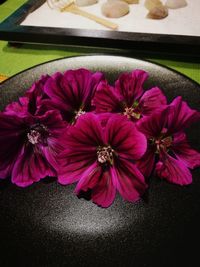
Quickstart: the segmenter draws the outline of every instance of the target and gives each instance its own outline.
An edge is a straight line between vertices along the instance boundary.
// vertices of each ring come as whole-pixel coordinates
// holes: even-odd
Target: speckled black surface
[[[107,209],[102,209],[83,199],[79,200],[73,193],[74,185],[66,187],[60,185],[54,180],[45,180],[24,189],[13,186],[9,180],[0,181],[0,266],[58,266],[74,267],[85,266],[106,267],[110,266],[139,267],[197,266],[196,262],[199,258],[200,222],[200,170],[196,169],[193,173],[193,184],[186,187],[176,186],[152,177],[150,188],[144,199],[135,204],[125,203],[119,195],[112,206]],[[74,68],[85,67],[94,71],[99,70],[104,71],[108,80],[113,81],[120,72],[127,71],[137,68],[145,69],[150,73],[150,77],[144,86],[149,87],[157,85],[164,90],[170,100],[180,94],[194,108],[200,109],[200,88],[197,84],[175,72],[147,62],[129,58],[109,56],[90,56],[69,58],[48,63],[26,71],[12,78],[0,85],[0,110],[9,102],[15,99],[38,78],[43,74]],[[191,144],[200,150],[200,122],[189,129],[188,133]]]

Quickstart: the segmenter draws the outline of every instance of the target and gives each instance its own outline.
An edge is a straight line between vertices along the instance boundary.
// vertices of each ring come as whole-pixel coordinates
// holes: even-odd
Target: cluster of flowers
[[[129,73],[122,73],[111,87],[102,72],[93,73],[86,69],[68,70],[63,74],[58,72],[51,76],[47,75],[32,85],[19,100],[8,105],[0,115],[0,178],[11,177],[12,182],[21,187],[25,187],[47,176],[56,176],[59,183],[65,185],[77,182],[75,192],[78,197],[86,196],[101,207],[108,207],[113,203],[117,190],[125,200],[132,202],[137,201],[144,193],[148,186],[149,176],[153,173],[169,182],[181,185],[189,185],[192,181],[192,176],[190,170],[200,165],[200,154],[189,146],[184,130],[200,118],[199,112],[190,108],[184,100],[179,96],[174,99],[172,103],[168,104],[165,95],[157,86],[147,90],[143,90],[143,85],[148,76],[144,70],[134,70]]]

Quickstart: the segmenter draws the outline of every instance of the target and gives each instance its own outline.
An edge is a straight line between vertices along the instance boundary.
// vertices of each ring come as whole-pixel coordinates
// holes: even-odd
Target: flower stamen
[[[131,119],[132,117],[136,119],[140,119],[141,115],[140,113],[136,112],[135,113],[135,109],[131,107],[126,107],[124,110],[123,115],[127,116],[128,119]]]
[[[97,150],[97,158],[99,159],[97,159],[99,163],[103,164],[108,162],[108,163],[112,165],[113,163],[113,154],[114,150],[109,146],[104,146],[106,147],[99,147]]]
[[[32,144],[34,145],[40,143],[44,143],[46,138],[48,134],[48,130],[47,127],[41,124],[36,124],[32,126],[31,126],[30,130],[27,134],[28,141]]]
[[[86,113],[86,112],[81,109],[77,111],[75,111],[75,115],[76,113],[74,120],[76,120],[82,115]]]
[[[158,153],[160,153],[161,149],[163,151],[168,151],[170,146],[171,146],[172,142],[173,141],[171,136],[167,136],[167,137],[162,138],[164,137],[162,137],[156,140],[155,139],[156,151]]]
[[[38,131],[34,130],[29,130],[31,131],[27,134],[28,140],[31,144],[36,144],[40,142],[41,136],[41,135]]]

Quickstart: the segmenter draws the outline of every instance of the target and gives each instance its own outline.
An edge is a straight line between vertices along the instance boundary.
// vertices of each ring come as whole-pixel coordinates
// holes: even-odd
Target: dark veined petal
[[[97,150],[96,150],[98,146],[103,144],[102,129],[101,124],[97,116],[91,113],[86,114],[81,116],[75,125],[70,127],[63,136],[63,146],[65,147],[64,151],[60,155],[60,160],[59,183],[65,184],[72,183],[80,179],[81,176],[89,166],[95,162],[97,158]]]
[[[146,91],[145,92],[139,101],[139,108],[141,109],[142,115],[146,115],[147,116],[152,115],[152,114],[154,111],[159,109],[163,107],[162,106],[167,104],[167,101],[165,96],[161,90],[157,87],[155,87],[151,89]]]
[[[160,156],[160,160],[156,165],[156,172],[159,177],[163,179],[166,179],[168,182],[180,185],[188,185],[192,183],[192,174],[184,163],[184,162],[178,159],[176,159],[172,157],[166,153],[164,153]]]
[[[82,101],[84,104],[84,110],[89,111],[90,111],[91,107],[91,102],[99,83],[104,79],[104,77],[103,73],[99,72],[92,73],[89,71],[85,69],[81,69],[80,72],[81,72],[80,74],[83,78],[83,84],[84,85],[80,84],[80,87],[83,87],[85,90],[84,96]],[[88,77],[86,82],[85,76],[89,76]]]
[[[17,102],[13,102],[6,107],[5,112],[8,114],[15,114],[19,116],[27,116],[27,114],[31,114],[33,115],[37,114],[39,108],[42,103],[42,100],[48,98],[44,91],[44,86],[46,82],[49,78],[51,76],[45,75],[47,76],[43,76],[31,86],[31,88],[27,90],[24,97],[20,97]]]
[[[123,159],[119,159],[115,165],[115,166],[111,168],[111,171],[113,182],[120,194],[125,200],[132,202],[134,202],[140,199],[140,198],[144,193],[147,187],[147,186],[145,182],[144,177],[138,169],[136,165],[128,161]]]
[[[67,147],[74,148],[78,147],[81,149],[88,149],[88,147],[95,147],[95,148],[104,143],[103,138],[101,122],[98,117],[95,114],[91,113],[87,113],[80,116],[75,125],[69,128],[63,138],[65,143],[66,148]]]
[[[112,86],[110,86],[106,80],[102,81],[101,81],[97,88],[95,95],[92,102],[96,109],[95,111],[99,113],[100,112],[121,112],[122,110],[121,102],[122,98]]]
[[[172,149],[177,158],[183,162],[187,167],[192,169],[200,166],[200,153],[195,150],[196,149],[191,148],[187,141],[187,139],[185,133],[179,133],[173,136],[173,140]]]
[[[99,113],[97,114],[102,127],[105,127],[108,121],[113,114],[114,113],[105,112],[107,113]]]
[[[164,107],[162,110],[156,111],[150,116],[145,117],[138,121],[136,125],[139,131],[140,131],[145,134],[145,136],[149,139],[159,137],[162,131],[162,130],[166,128],[167,126],[168,115],[170,111],[170,108],[168,107]]]
[[[116,81],[115,86],[121,96],[123,96],[123,100],[126,102],[128,107],[130,107],[133,105],[134,101],[138,100],[142,95],[143,93],[143,85],[148,76],[147,72],[146,72],[142,70],[135,70],[129,73],[124,73],[120,75],[118,80]]]
[[[113,202],[115,198],[116,189],[115,188],[113,184],[111,175],[109,170],[105,171],[103,171],[101,167],[96,162],[90,166],[83,174],[77,185],[75,190],[76,194],[80,197],[83,192],[88,192],[86,191],[91,190],[91,198],[93,202],[100,206],[105,208],[110,206]]]
[[[47,111],[44,115],[39,116],[35,116],[34,119],[37,123],[38,122],[46,127],[47,127],[48,131],[49,131],[50,135],[51,136],[55,137],[61,135],[64,130],[65,130],[68,125],[67,122],[64,122],[60,113],[58,110],[49,110],[51,111]]]
[[[152,173],[154,167],[155,161],[155,148],[150,146],[149,145],[146,152],[141,159],[136,162],[138,168],[145,177],[148,178]]]
[[[103,171],[99,177],[99,180],[97,184],[93,187],[91,197],[94,203],[98,204],[97,205],[102,207],[105,208],[109,207],[113,202],[115,198],[116,193],[116,189],[113,183],[111,172],[111,170],[109,169],[104,171]]]
[[[47,145],[38,145],[39,148],[41,152],[46,159],[53,168],[58,172],[58,171],[60,167],[59,156],[60,154],[63,150],[64,149],[62,145],[62,139],[51,137],[49,137],[47,141]]]
[[[52,106],[57,107],[69,122],[75,114],[77,112],[81,109],[89,111],[91,106],[91,100],[93,96],[97,86],[101,79],[103,79],[103,74],[98,72],[97,73],[93,73],[88,70],[84,69],[80,69],[76,70],[67,70],[64,74],[58,73],[54,74],[48,81],[45,85],[45,90],[46,94],[50,97],[52,102]],[[47,104],[50,105],[50,102]]]
[[[35,95],[40,96],[44,96],[45,92],[44,91],[44,86],[46,82],[50,77],[49,75],[42,75],[40,79],[34,83],[33,84],[27,91],[26,94],[26,96],[29,96],[30,92],[32,94],[34,91]]]
[[[185,101],[184,102],[180,96],[178,97],[176,97],[170,105],[170,112],[168,115],[168,129],[169,134],[175,133],[183,130],[191,125],[191,124],[200,120],[200,113],[197,111],[190,108]]]
[[[96,186],[99,181],[99,179],[101,176],[102,169],[101,168],[97,162],[96,160],[93,164],[92,164],[86,169],[85,170],[80,177],[79,181],[76,187],[75,192],[79,197],[81,193],[82,192],[86,192],[91,189],[92,189]]]
[[[13,102],[7,105],[5,109],[5,110],[4,114],[5,113],[9,115],[13,115],[22,116],[22,117],[27,115],[28,110],[28,106],[29,100],[27,97],[20,97],[18,101],[17,102]]]
[[[50,77],[49,75],[42,75],[40,79],[33,84],[29,90],[28,89],[25,95],[29,99],[28,104],[28,112],[33,115],[37,114],[41,105],[42,105],[42,100],[47,99],[48,97],[44,91],[44,88],[45,84]]]
[[[21,153],[18,157],[16,161],[13,169],[11,178],[13,183],[21,187],[25,187],[30,185],[35,182],[37,182],[41,179],[47,176],[55,176],[56,174],[55,170],[53,168],[48,162],[44,156],[37,149],[31,145],[26,145],[28,146],[25,146]]]
[[[44,110],[57,109],[60,111],[63,116],[64,120],[70,121],[72,116],[73,116],[73,109],[74,109],[72,100],[71,100],[67,94],[68,90],[62,87],[64,86],[61,86],[61,82],[63,78],[63,74],[62,74],[58,72],[53,75],[53,76],[49,78],[44,87],[45,92],[49,97],[52,100],[45,100],[42,107]]]
[[[75,151],[70,149],[66,149],[60,154],[59,159],[60,166],[58,169],[58,181],[62,184],[70,184],[80,180],[80,179],[85,171],[96,161],[96,149],[94,152],[85,150],[81,151]]]
[[[5,178],[11,175],[12,169],[17,158],[22,148],[24,141],[24,135],[27,126],[23,119],[23,118],[17,116],[4,113],[0,113],[0,178]]]
[[[51,99],[45,99],[41,101],[41,105],[39,106],[38,107],[37,114],[35,114],[39,116],[45,114],[46,112],[51,110],[55,110],[59,111],[62,117],[62,119],[66,121],[67,122],[71,122],[74,116],[74,111],[71,106],[67,106],[66,103],[62,102],[56,103],[56,101],[52,101]]]
[[[120,115],[115,115],[111,116],[106,125],[105,132],[105,139],[106,143],[112,147],[117,154],[121,157],[127,158],[131,160],[136,160],[141,158],[144,154],[146,150],[147,146],[147,142],[146,137],[142,133],[138,131],[134,124],[130,121],[124,116]]]

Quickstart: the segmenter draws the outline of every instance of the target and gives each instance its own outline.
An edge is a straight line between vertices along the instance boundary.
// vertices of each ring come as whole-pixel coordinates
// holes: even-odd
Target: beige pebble
[[[75,4],[78,6],[87,6],[95,4],[99,1],[97,0],[75,0]]]
[[[144,5],[149,11],[156,7],[163,6],[162,2],[159,0],[146,0],[144,4]]]
[[[163,6],[157,6],[159,7],[155,7],[151,9],[147,15],[147,18],[154,19],[162,19],[168,16],[168,11],[167,7]]]
[[[104,3],[101,8],[101,11],[103,15],[109,18],[118,18],[124,16],[129,13],[129,5],[126,3],[122,1],[115,0],[111,0],[111,1]]]
[[[128,3],[129,4],[139,4],[139,0],[123,0],[123,1]]]
[[[187,2],[184,0],[167,0],[165,4],[168,8],[173,9],[181,8],[187,6]]]

